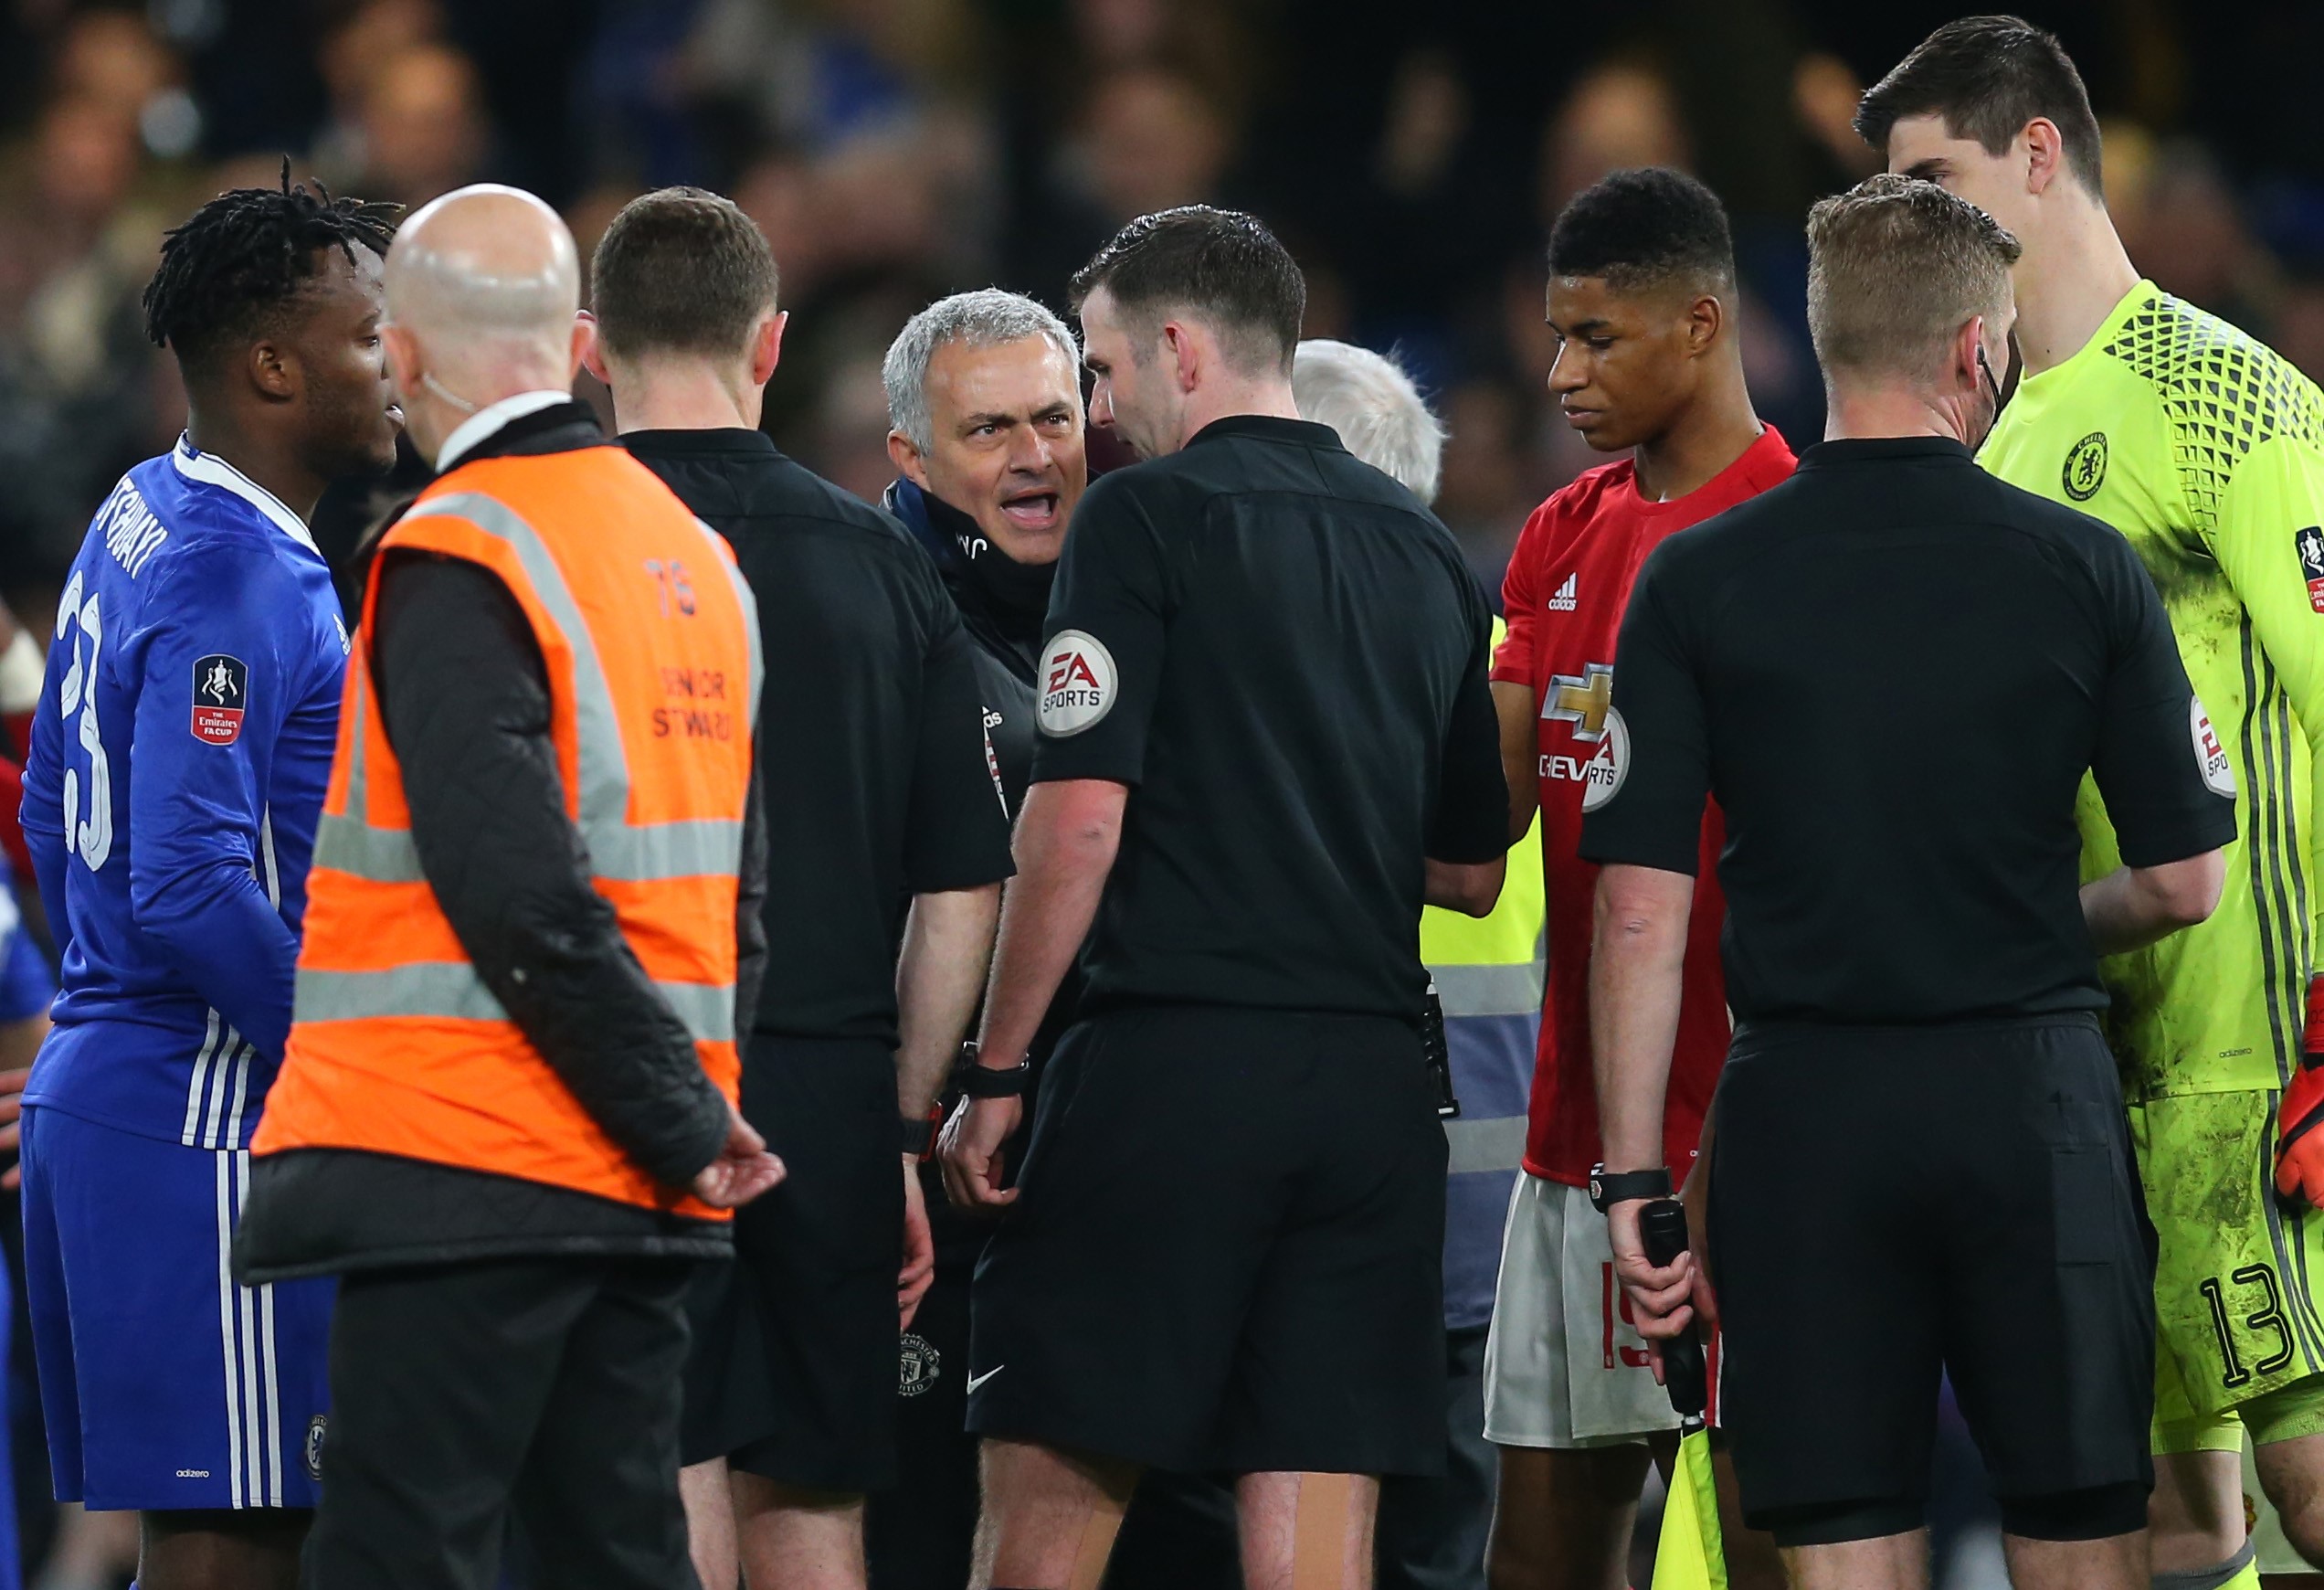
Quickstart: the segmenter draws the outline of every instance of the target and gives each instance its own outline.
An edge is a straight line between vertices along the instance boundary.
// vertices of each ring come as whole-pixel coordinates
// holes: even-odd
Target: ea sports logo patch
[[[1607,805],[1624,784],[1632,758],[1625,722],[1618,709],[1609,706],[1606,710],[1602,737],[1598,750],[1582,770],[1581,809],[1586,814]]]
[[[213,654],[198,659],[194,667],[191,731],[195,738],[208,745],[229,746],[238,739],[247,706],[248,672],[243,661],[227,654]]]
[[[2232,799],[2236,795],[2236,787],[2228,758],[2198,696],[2191,699],[2190,711],[2191,737],[2205,786],[2216,794]]]
[[[1078,630],[1061,631],[1046,650],[1041,670],[1037,721],[1041,733],[1056,737],[1072,737],[1093,726],[1110,712],[1118,692],[1118,670],[1107,648],[1094,637]]]
[[[899,1394],[904,1397],[916,1397],[928,1392],[941,1374],[941,1355],[938,1350],[923,1336],[906,1331],[901,1337]]]
[[[2075,444],[2066,456],[2062,473],[2062,486],[2067,497],[2076,503],[2086,502],[2097,493],[2103,482],[2107,462],[2107,440],[2103,430],[2088,434]]]

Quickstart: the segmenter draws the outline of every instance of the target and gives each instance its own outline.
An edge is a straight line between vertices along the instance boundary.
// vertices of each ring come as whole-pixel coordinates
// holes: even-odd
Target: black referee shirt
[[[1092,778],[1132,786],[1121,843],[1088,950],[1083,1013],[1133,1002],[1169,1002],[1378,1013],[1417,1020],[1426,980],[1416,949],[1425,855],[1457,864],[1488,861],[1506,849],[1506,796],[1487,680],[1490,610],[1447,531],[1399,484],[1348,453],[1326,426],[1244,415],[1210,424],[1179,452],[1103,476],[1080,504],[1051,599],[1037,695],[1036,782]]]
[[[757,602],[766,669],[759,728],[768,835],[767,964],[755,1028],[795,1036],[896,1039],[895,970],[900,914],[909,896],[989,885],[1011,874],[1009,825],[989,766],[973,647],[930,561],[892,518],[786,458],[761,431],[734,429],[630,431],[619,440],[733,546]]]
[[[2077,787],[2093,772],[2129,865],[2154,866],[2221,847],[2235,836],[2232,777],[2191,688],[2157,593],[2127,541],[2104,524],[1995,480],[1955,440],[1920,438],[1831,441],[1805,451],[1791,480],[1663,544],[1644,565],[1622,628],[1613,699],[1621,771],[1605,803],[1586,818],[1581,850],[1587,859],[1692,874],[1705,794],[1722,805],[1728,839],[1718,867],[1728,911],[1723,943],[1729,1002],[1738,1018],[1881,1024],[2104,1009],[2107,1003],[2078,901]]]

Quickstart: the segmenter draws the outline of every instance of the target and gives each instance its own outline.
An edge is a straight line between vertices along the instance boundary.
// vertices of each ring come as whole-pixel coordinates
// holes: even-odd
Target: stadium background
[[[533,188],[565,212],[586,251],[621,202],[651,186],[693,181],[734,195],[772,239],[792,321],[766,424],[787,451],[869,499],[889,480],[879,356],[908,313],[941,292],[998,281],[1062,305],[1064,279],[1121,220],[1197,199],[1250,207],[1277,227],[1309,274],[1309,330],[1400,352],[1451,428],[1439,510],[1493,588],[1527,510],[1593,460],[1546,402],[1539,246],[1561,201],[1611,168],[1659,162],[1695,169],[1732,209],[1745,285],[1746,364],[1759,408],[1801,446],[1821,431],[1822,403],[1803,318],[1805,207],[1872,166],[1847,123],[1859,88],[1960,6],[1910,0],[1651,0],[1607,12],[1563,0],[154,0],[140,6],[0,0],[0,593],[38,631],[92,508],[124,467],[169,446],[184,418],[171,363],[144,343],[136,303],[163,228],[223,186],[276,181],[282,155],[337,190],[417,204],[465,181],[496,178]],[[2064,36],[2107,125],[2107,192],[2136,263],[2167,288],[2263,335],[2312,376],[2324,376],[2324,128],[2308,76],[2324,53],[2324,7],[2308,0],[2074,0],[2018,9]],[[50,1537],[37,1432],[16,1420],[29,1554]],[[1957,1590],[1985,1582],[1975,1548],[1953,1555]],[[20,1337],[12,1394],[21,1415],[32,1394]]]

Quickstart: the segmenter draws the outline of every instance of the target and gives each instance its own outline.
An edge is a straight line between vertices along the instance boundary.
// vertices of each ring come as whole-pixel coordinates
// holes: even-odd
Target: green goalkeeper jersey
[[[1982,450],[1981,461],[2001,478],[2104,519],[2129,539],[2162,595],[2187,672],[2210,719],[2192,726],[2199,744],[2214,736],[2213,768],[2237,789],[2239,828],[2221,905],[2207,922],[2101,967],[2113,1001],[2107,1029],[2132,1102],[2157,1096],[2280,1088],[2297,1064],[2324,885],[2324,834],[2313,768],[2324,735],[2324,395],[2286,360],[2245,333],[2141,281],[2071,359],[2023,380]],[[2116,836],[2094,786],[2086,779],[2078,806],[2086,881],[2119,864]]]

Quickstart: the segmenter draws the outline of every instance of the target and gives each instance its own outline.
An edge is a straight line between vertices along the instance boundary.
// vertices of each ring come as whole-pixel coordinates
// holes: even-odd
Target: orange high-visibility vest
[[[596,889],[614,906],[627,943],[692,1034],[705,1071],[732,1102],[740,1080],[734,1019],[738,876],[761,669],[754,605],[727,546],[621,449],[597,447],[545,455],[485,459],[458,467],[433,485],[380,542],[381,559],[400,549],[450,555],[491,571],[526,615],[547,668],[554,738],[569,815],[586,842]],[[315,844],[290,1042],[251,1148],[259,1155],[316,1147],[368,1150],[512,1176],[702,1219],[725,1216],[638,1167],[584,1109],[477,976],[418,865],[399,764],[385,734],[367,652],[380,586],[375,560],[345,684],[334,762]]]

